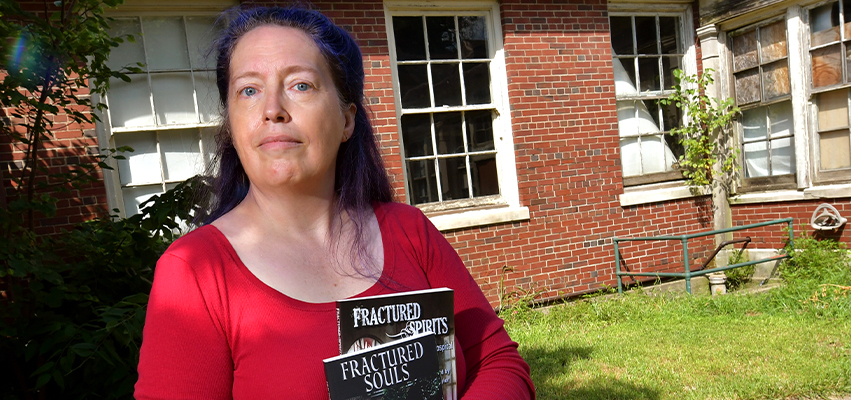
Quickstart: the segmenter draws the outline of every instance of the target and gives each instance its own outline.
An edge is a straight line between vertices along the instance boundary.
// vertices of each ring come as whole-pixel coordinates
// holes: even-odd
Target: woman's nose
[[[264,112],[265,116],[265,120],[273,122],[288,122],[290,118],[285,106],[286,100],[282,94],[277,94],[275,95],[267,96]]]

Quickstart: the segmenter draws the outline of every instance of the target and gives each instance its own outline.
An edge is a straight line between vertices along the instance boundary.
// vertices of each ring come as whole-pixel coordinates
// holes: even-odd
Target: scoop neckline
[[[226,251],[233,261],[238,271],[251,283],[267,295],[281,302],[289,307],[305,311],[313,311],[320,312],[336,310],[336,301],[314,303],[293,298],[263,282],[247,268],[238,255],[235,249],[223,232],[212,224],[208,224],[201,228],[208,228]],[[387,287],[387,283],[392,281],[393,274],[392,267],[394,263],[388,261],[392,259],[393,251],[389,240],[390,234],[385,231],[388,227],[386,223],[386,215],[380,203],[373,203],[372,207],[378,222],[383,248],[384,262],[381,275],[375,283],[365,290],[352,296],[343,299],[348,299],[382,294],[383,290]]]

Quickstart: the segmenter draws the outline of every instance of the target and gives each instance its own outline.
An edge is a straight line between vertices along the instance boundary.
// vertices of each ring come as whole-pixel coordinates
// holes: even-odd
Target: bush
[[[130,399],[137,376],[136,370],[147,301],[156,261],[173,239],[181,221],[190,220],[191,196],[197,180],[191,180],[143,204],[142,213],[125,219],[111,218],[88,221],[58,235],[39,238],[21,224],[21,208],[31,206],[50,213],[50,199],[33,206],[19,200],[0,212],[0,228],[6,233],[0,245],[0,282],[4,287],[0,310],[0,353],[5,355],[2,374],[7,383],[0,385],[0,399],[54,398],[71,399],[93,398]]]

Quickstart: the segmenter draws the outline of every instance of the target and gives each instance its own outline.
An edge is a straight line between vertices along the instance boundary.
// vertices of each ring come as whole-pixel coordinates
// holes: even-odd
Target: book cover
[[[395,400],[412,399],[435,400],[443,399],[438,363],[435,337],[433,333],[427,332],[354,352],[323,360],[330,400],[361,400],[372,399]]]
[[[337,302],[337,310],[340,353],[345,354],[427,332],[435,333],[437,355],[440,373],[443,396],[446,400],[457,400],[457,374],[455,368],[456,353],[455,344],[454,309],[454,292],[448,288],[431,289],[341,300]]]

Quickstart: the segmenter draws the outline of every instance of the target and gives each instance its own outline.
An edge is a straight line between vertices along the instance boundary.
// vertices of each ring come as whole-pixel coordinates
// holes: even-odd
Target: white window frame
[[[740,194],[730,199],[731,204],[751,204],[781,201],[798,201],[815,199],[848,197],[851,190],[851,172],[847,180],[823,179],[819,176],[819,170],[816,96],[820,93],[844,87],[851,88],[851,83],[847,83],[814,90],[812,86],[812,63],[810,52],[809,9],[829,3],[829,1],[805,2],[782,9],[772,8],[741,16],[719,24],[719,41],[722,45],[722,57],[726,58],[724,65],[727,87],[726,96],[732,96],[732,54],[727,33],[780,16],[786,20],[789,61],[789,71],[792,94],[792,103],[794,123],[794,138],[796,170],[796,187],[784,189],[767,185],[762,189]]]
[[[108,11],[107,16],[112,18],[191,17],[217,17],[225,9],[238,3],[231,1],[207,0],[176,4],[172,2],[160,1],[129,0],[117,9]],[[199,131],[199,153],[206,166],[210,161],[209,155],[216,149],[205,148],[207,143],[201,137],[201,130],[205,128],[214,129],[220,124],[218,120],[202,123],[157,125],[147,126],[121,127],[112,127],[109,110],[102,112],[95,110],[101,120],[96,125],[99,148],[116,148],[115,135],[124,133],[137,132],[154,132],[157,136],[170,130],[185,129],[194,129]],[[117,210],[120,217],[130,216],[125,208],[125,201],[119,177],[119,162],[110,158],[107,163],[113,170],[104,170],[104,181],[107,197],[107,203],[110,210]],[[107,102],[108,94],[106,99],[93,95],[93,103]],[[163,186],[173,186],[179,182],[163,181]],[[159,139],[157,139],[158,154],[162,157],[162,153],[159,148]]]
[[[683,55],[682,68],[687,75],[693,75],[697,73],[697,55],[695,45],[695,30],[693,22],[694,16],[690,1],[669,1],[656,3],[612,2],[608,4],[609,16],[647,16],[651,15],[668,16],[679,16],[681,23],[681,40],[685,46]],[[696,191],[692,190],[684,185],[684,180],[680,179],[662,182],[657,182],[624,187],[624,193],[619,196],[620,206],[627,206],[651,203],[706,195],[710,193],[709,188],[701,188]]]
[[[491,91],[491,102],[496,111],[493,121],[493,133],[500,195],[451,201],[451,209],[442,203],[428,203],[419,206],[440,230],[448,230],[529,219],[529,209],[520,204],[513,139],[511,124],[504,50],[502,36],[499,6],[496,1],[407,1],[385,0],[384,5],[385,20],[390,56],[394,92],[398,93],[399,79],[397,69],[394,38],[392,32],[392,16],[442,15],[451,16],[464,14],[475,15],[482,15],[486,17],[488,33],[491,37],[489,44],[494,46],[490,67]],[[397,126],[403,162],[404,179],[408,188],[408,175],[402,141],[401,122]],[[401,121],[402,113],[401,100],[400,96],[394,96],[397,121]],[[434,111],[442,111],[439,106]]]

